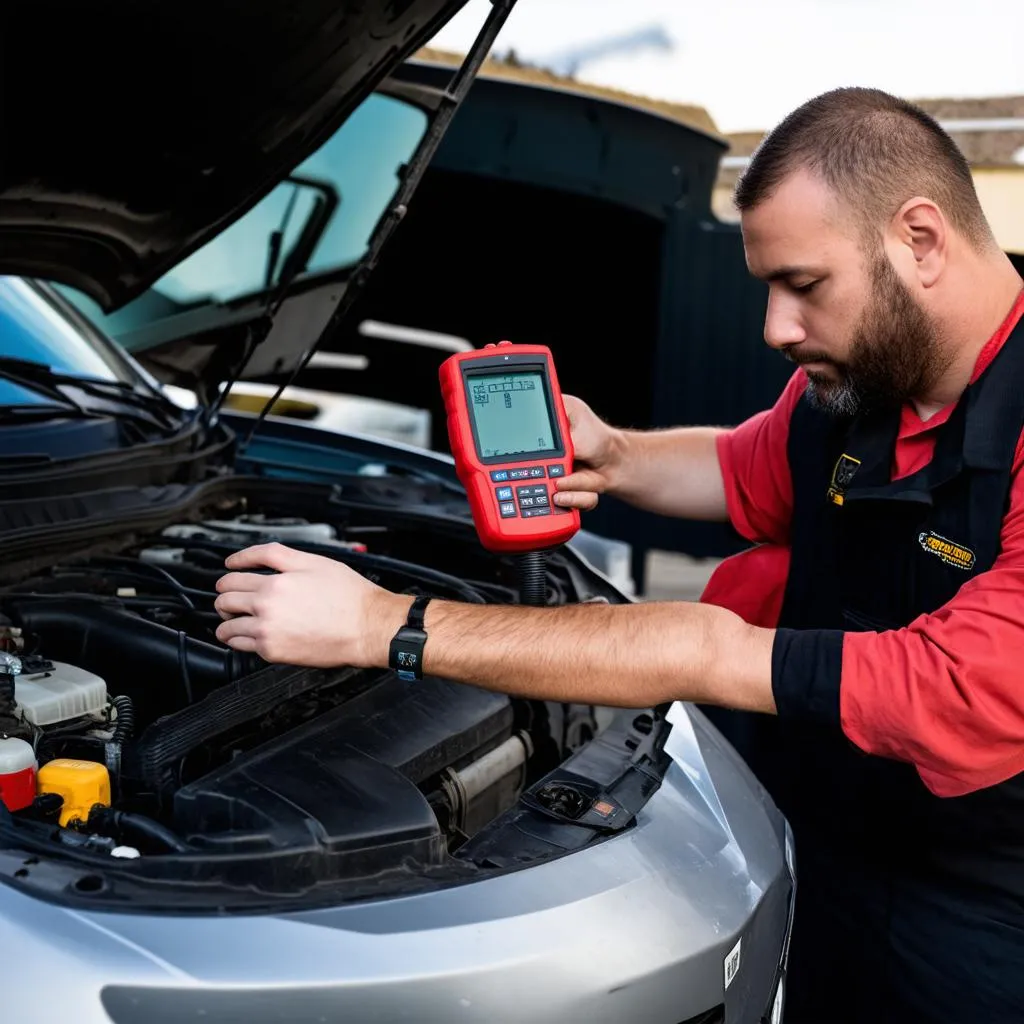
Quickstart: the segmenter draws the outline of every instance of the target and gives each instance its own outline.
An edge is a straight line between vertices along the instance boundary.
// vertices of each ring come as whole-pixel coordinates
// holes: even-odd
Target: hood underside
[[[245,4],[222,0],[108,0],[86,3],[63,0],[35,0],[6,10],[0,62],[0,272],[60,280],[88,294],[106,311],[122,306],[251,207],[300,161],[315,150],[392,69],[431,37],[467,0],[246,0]]]

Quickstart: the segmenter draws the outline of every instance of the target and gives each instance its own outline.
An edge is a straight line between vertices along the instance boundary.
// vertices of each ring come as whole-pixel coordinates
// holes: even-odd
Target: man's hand
[[[272,543],[245,549],[229,556],[224,564],[230,571],[218,581],[215,608],[225,621],[217,628],[217,638],[235,650],[255,653],[269,662],[318,667],[348,666],[363,667],[385,664],[391,638],[403,622],[412,598],[387,592],[339,562]],[[259,569],[277,570],[275,575],[248,571]]]
[[[620,463],[621,445],[621,433],[600,419],[585,402],[571,395],[562,395],[569,420],[576,461],[587,467],[556,480],[555,504],[587,511],[596,507],[599,495],[613,491]]]

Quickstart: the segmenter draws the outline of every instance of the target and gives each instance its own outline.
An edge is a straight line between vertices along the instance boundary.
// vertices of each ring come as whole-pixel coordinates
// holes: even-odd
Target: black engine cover
[[[507,696],[432,678],[408,685],[389,672],[377,685],[315,721],[282,736],[177,791],[174,798],[174,828],[199,846],[234,852],[303,847],[332,852],[367,850],[380,865],[379,846],[386,845],[397,858],[411,857],[422,863],[441,860],[446,846],[434,814],[418,786],[448,766],[461,767],[511,736],[513,711]]]

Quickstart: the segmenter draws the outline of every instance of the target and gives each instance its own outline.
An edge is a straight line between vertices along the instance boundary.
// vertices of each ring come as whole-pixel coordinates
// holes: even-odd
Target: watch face
[[[393,638],[389,652],[389,667],[398,673],[399,677],[406,681],[421,678],[422,653],[427,637],[422,629],[405,625],[401,627]]]

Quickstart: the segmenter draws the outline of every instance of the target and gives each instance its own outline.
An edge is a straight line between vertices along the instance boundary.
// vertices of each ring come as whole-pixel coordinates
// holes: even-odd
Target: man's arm
[[[737,616],[719,607],[680,602],[647,603],[616,606],[581,605],[550,609],[516,607],[502,608],[437,601],[428,607],[426,626],[429,639],[424,651],[425,672],[518,696],[626,707],[646,706],[679,699],[769,713],[775,710],[771,684],[772,631],[748,626]],[[386,627],[378,636],[375,663],[387,663]],[[407,599],[391,615],[403,622]]]
[[[718,427],[681,427],[672,429],[639,431],[621,430],[616,432],[616,469],[610,476],[607,493],[637,507],[657,514],[693,520],[725,522],[728,518],[726,493],[717,447],[718,440],[726,431]],[[578,486],[579,473],[558,482],[558,491],[569,491]]]
[[[581,400],[565,395],[566,408],[571,422],[577,469],[556,482],[555,503],[584,510],[595,507],[601,494],[609,494],[640,508],[668,516],[707,521],[729,521],[740,534],[752,542],[787,543],[792,494],[787,457],[788,431],[793,410],[807,386],[805,374],[797,369],[773,407],[750,418],[735,428],[693,427],[642,431],[618,429],[606,424]]]
[[[772,686],[772,631],[746,625],[739,617],[720,607],[679,602],[539,608],[472,605],[436,600],[428,606],[425,625],[429,638],[424,651],[424,672],[518,696],[636,708],[679,699],[773,713]],[[313,666],[387,667],[390,641],[406,617],[412,598],[387,592],[334,560],[273,544],[253,547],[228,557],[229,572],[218,583],[217,611],[226,618],[216,635],[236,650],[255,652],[268,661]],[[246,572],[260,567],[277,570],[277,576]]]
[[[619,429],[606,424],[582,401],[572,396],[565,396],[566,409],[570,420],[577,468],[567,476],[556,481],[555,504],[587,510],[596,506],[600,494],[608,494],[655,513],[698,520],[725,521],[727,517],[726,494],[716,446],[717,438],[726,431],[716,428],[694,427],[643,431]]]

